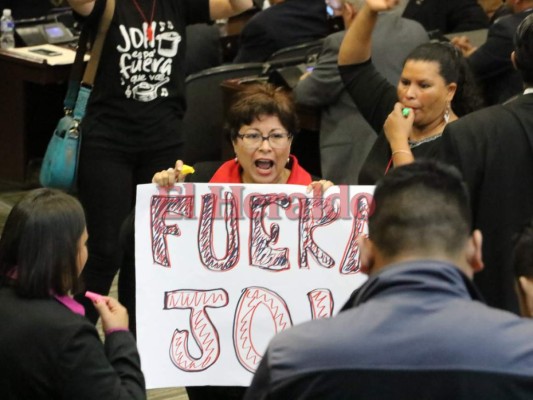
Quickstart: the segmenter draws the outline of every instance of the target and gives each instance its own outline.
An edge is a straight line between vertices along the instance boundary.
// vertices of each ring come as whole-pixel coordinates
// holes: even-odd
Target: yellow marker
[[[194,168],[188,165],[186,165],[184,164],[181,169],[181,174],[186,175],[190,174],[194,174],[195,172]]]

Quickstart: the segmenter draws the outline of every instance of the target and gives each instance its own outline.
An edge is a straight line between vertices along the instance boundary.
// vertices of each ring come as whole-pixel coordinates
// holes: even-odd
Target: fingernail
[[[86,291],[85,296],[86,297],[95,302],[98,302],[102,297],[101,295],[90,291]]]

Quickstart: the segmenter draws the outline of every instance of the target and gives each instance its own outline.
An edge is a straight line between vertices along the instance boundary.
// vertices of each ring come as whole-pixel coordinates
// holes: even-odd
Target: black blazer
[[[442,159],[458,167],[463,174],[471,195],[474,227],[481,230],[484,236],[483,245],[484,270],[476,275],[474,279],[489,305],[518,312],[517,298],[514,289],[514,277],[511,259],[513,244],[513,238],[533,216],[533,94],[519,96],[503,105],[496,105],[467,115],[448,125],[443,133],[441,153]]]
[[[0,331],[0,398],[4,400],[27,399],[38,400],[51,399],[85,399],[114,400],[123,399],[140,400],[146,398],[144,378],[140,368],[140,361],[133,335],[129,332],[114,332],[107,336],[104,347],[94,326],[84,317],[76,314],[54,299],[27,299],[17,296],[12,288],[3,286],[0,290],[0,320],[2,324]]]

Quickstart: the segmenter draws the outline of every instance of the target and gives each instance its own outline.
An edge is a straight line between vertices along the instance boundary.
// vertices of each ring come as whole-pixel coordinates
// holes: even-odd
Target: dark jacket
[[[13,17],[16,20],[30,18],[38,18],[47,15],[50,10],[57,6],[52,3],[56,3],[49,0],[0,0],[0,10],[7,8],[11,9]],[[66,0],[60,2],[59,6],[66,6],[68,5]]]
[[[513,244],[513,238],[533,215],[533,94],[519,96],[503,105],[496,105],[467,115],[452,123],[448,124],[444,131],[441,142],[441,159],[457,167],[462,173],[470,191],[474,226],[483,233],[483,257],[486,269],[476,275],[475,281],[490,305],[517,312],[518,306],[514,285],[514,277],[511,259]]]
[[[468,278],[455,266],[442,262],[427,260],[388,266],[366,282],[359,292],[354,307],[330,319],[317,320],[294,327],[279,334],[272,340],[258,369],[245,400],[260,399],[358,399],[401,400],[424,399],[438,400],[453,399],[531,399],[533,395],[533,382],[530,378],[533,373],[533,324],[510,313],[489,308],[480,301],[476,290]]]
[[[208,68],[216,67],[222,64],[222,53],[220,43],[220,35],[218,25],[205,24],[195,24],[186,26],[186,42],[187,50],[185,54],[185,76],[197,73]]]
[[[410,0],[402,15],[403,17],[415,20],[421,23],[427,31],[439,30],[441,33],[460,32],[487,28],[489,23],[488,18],[483,9],[476,0]]]
[[[329,32],[327,20],[326,6],[324,0],[287,0],[258,13],[246,24],[241,33],[239,51],[234,61],[238,63],[249,62],[263,62],[274,52],[286,47],[313,41],[325,37]]]
[[[140,361],[134,338],[130,332],[115,332],[107,335],[104,347],[95,328],[85,317],[75,314],[55,299],[27,299],[17,296],[12,288],[4,287],[0,289],[0,319],[2,323],[0,330],[0,399],[5,400],[18,400],[22,399],[41,400],[49,399],[82,400],[133,400],[146,398],[144,378],[140,368]]]
[[[533,8],[522,12],[504,16],[496,20],[489,29],[486,42],[475,51],[468,59],[469,64],[476,75],[485,92],[485,97],[488,104],[494,104],[501,103],[518,94],[523,91],[523,82],[519,73],[513,66],[511,59],[511,54],[514,49],[513,40],[516,29],[522,20],[533,12]]]

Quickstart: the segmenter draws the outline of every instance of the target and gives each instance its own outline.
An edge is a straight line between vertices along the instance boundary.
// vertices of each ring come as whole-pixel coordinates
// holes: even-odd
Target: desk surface
[[[63,102],[66,90],[66,85],[71,67],[69,65],[51,66],[47,64],[34,62],[12,56],[0,51],[0,87],[2,87],[2,96],[0,96],[0,143],[4,144],[0,148],[0,178],[15,181],[25,181],[28,163],[35,158],[42,158],[48,141],[58,120],[62,114]]]
[[[0,49],[0,63],[1,71],[9,74],[10,79],[18,79],[40,84],[49,84],[61,82],[67,80],[71,65],[65,65],[51,66],[45,63],[31,61],[24,58],[15,56],[8,52],[2,51]]]

